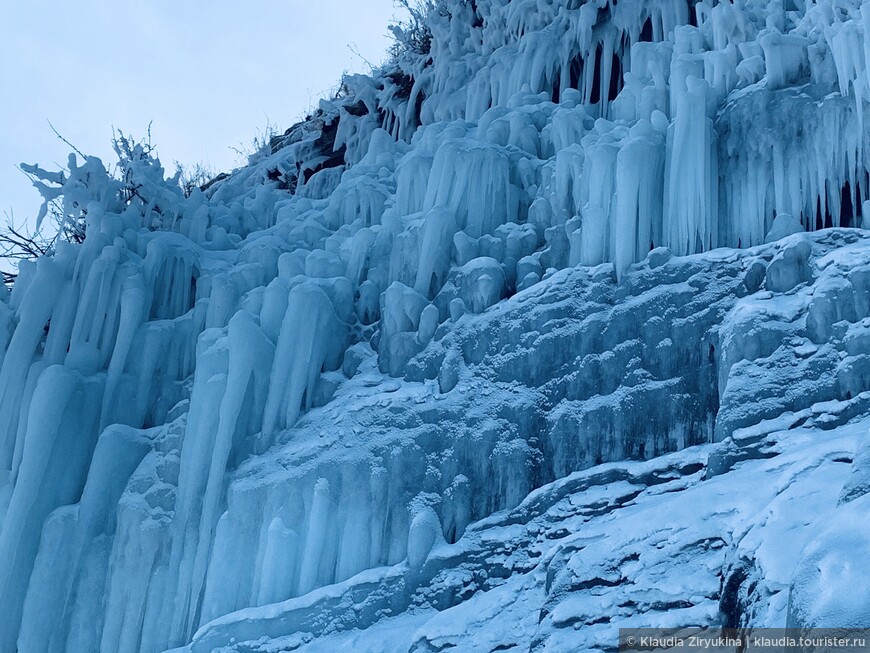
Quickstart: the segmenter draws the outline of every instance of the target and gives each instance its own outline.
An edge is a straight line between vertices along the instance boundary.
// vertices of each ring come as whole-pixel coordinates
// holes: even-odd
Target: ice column
[[[685,255],[717,247],[718,210],[718,158],[717,139],[712,120],[707,115],[709,85],[706,81],[690,75],[686,78],[684,91],[676,94],[675,117],[668,131],[664,211],[664,242],[676,255]]]

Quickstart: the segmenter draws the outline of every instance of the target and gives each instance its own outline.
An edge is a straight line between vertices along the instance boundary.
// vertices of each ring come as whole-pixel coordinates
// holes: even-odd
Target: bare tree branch
[[[80,156],[84,159],[88,158],[84,154],[69,141],[58,132],[58,131],[48,119],[47,122],[54,133],[57,137],[67,145]]]

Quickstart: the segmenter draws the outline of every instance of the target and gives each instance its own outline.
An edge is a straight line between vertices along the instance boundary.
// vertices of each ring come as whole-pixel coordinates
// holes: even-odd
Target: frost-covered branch
[[[430,52],[432,40],[432,33],[428,23],[428,15],[442,7],[444,3],[436,0],[397,0],[397,4],[407,12],[408,16],[406,21],[388,26],[396,41],[391,49],[392,58],[397,59],[405,52],[411,52],[417,54],[425,55]]]
[[[182,191],[185,197],[190,197],[193,192],[197,189],[204,190],[217,177],[217,173],[207,165],[201,162],[189,167],[175,161],[176,171]]]
[[[119,130],[115,131],[112,144],[119,161],[108,170],[99,158],[83,154],[53,128],[54,132],[75,152],[70,154],[65,168],[53,172],[36,165],[23,164],[19,167],[29,178],[44,200],[31,230],[16,224],[10,217],[5,228],[0,228],[0,259],[5,259],[12,268],[3,272],[3,282],[8,284],[15,280],[18,262],[53,254],[56,243],[60,240],[78,244],[85,241],[89,212],[95,210],[102,214],[124,215],[139,222],[141,226],[150,229],[171,228],[177,217],[179,202],[199,188],[206,186],[215,175],[204,165],[199,163],[187,172],[179,165],[174,176],[167,178],[151,142],[150,127],[146,140],[139,140]]]

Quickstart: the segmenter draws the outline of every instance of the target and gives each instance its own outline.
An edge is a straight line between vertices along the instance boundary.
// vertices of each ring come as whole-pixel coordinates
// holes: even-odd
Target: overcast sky
[[[217,170],[232,169],[241,159],[231,148],[245,148],[269,121],[283,132],[336,85],[343,71],[368,72],[366,61],[380,63],[389,44],[387,26],[398,12],[391,0],[223,0],[75,0],[11,0],[0,2],[0,221],[11,208],[18,222],[35,216],[41,200],[16,165],[24,161],[48,167],[65,162],[69,148],[54,135],[47,121],[81,151],[101,157],[108,164],[114,161],[110,143],[113,126],[140,137],[152,121],[152,137],[165,168],[172,171],[174,160],[187,164],[202,162]]]

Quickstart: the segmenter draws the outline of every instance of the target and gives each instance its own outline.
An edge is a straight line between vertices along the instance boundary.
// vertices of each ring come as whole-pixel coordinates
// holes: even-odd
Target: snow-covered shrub
[[[212,178],[210,171],[200,164],[187,173],[180,165],[174,176],[167,178],[150,138],[140,141],[118,130],[113,140],[113,148],[119,160],[109,170],[98,157],[85,155],[80,152],[70,154],[65,169],[50,171],[36,165],[22,164],[21,168],[30,178],[44,200],[32,231],[10,224],[0,231],[0,255],[16,264],[20,261],[53,254],[58,240],[81,244],[86,238],[89,212],[98,207],[101,212],[138,216],[140,226],[155,229],[169,228],[178,214],[178,203]],[[6,272],[7,282],[13,281],[16,273]]]

